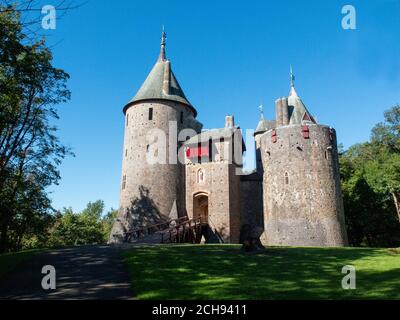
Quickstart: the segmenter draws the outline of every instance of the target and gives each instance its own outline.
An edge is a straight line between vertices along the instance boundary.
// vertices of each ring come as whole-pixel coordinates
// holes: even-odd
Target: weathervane
[[[164,25],[162,25],[162,32],[161,45],[164,46],[165,46],[166,42],[167,35],[164,28]]]

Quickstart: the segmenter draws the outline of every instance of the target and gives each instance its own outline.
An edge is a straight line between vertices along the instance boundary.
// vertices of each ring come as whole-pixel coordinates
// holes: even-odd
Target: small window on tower
[[[126,175],[124,175],[123,177],[122,186],[123,191],[124,190],[126,186]]]
[[[182,111],[180,114],[180,122],[182,125],[183,121],[184,114]]]
[[[125,157],[127,157],[128,151],[129,150],[125,149]]]
[[[153,120],[153,108],[149,108],[149,119],[150,121]]]
[[[209,154],[209,162],[212,162],[212,150],[213,148],[212,139],[209,139],[209,144],[208,148]]]
[[[126,117],[126,126],[128,126],[129,122],[129,114],[127,114]]]
[[[288,185],[289,183],[289,176],[287,172],[285,174],[285,184]]]

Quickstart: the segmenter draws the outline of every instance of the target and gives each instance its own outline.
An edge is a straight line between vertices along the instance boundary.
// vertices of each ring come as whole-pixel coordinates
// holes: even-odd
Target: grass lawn
[[[176,246],[162,246],[135,248],[124,252],[124,258],[131,272],[133,289],[138,299],[400,299],[400,249],[346,248],[297,248],[277,247],[269,248],[264,254],[251,254],[241,253],[239,245],[178,245]],[[343,265],[353,265],[356,269],[356,290],[342,290],[341,281],[344,276],[341,272]]]
[[[25,251],[22,251],[14,253],[0,254],[0,281],[5,277],[7,273],[8,273],[17,267],[18,265],[27,261],[34,255],[40,251],[38,250],[29,250]]]

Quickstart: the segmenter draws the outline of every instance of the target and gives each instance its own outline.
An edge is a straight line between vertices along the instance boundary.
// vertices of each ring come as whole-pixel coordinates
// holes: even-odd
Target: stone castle
[[[125,130],[119,215],[113,227],[110,238],[111,243],[123,242],[126,232],[183,217],[192,219],[200,217],[207,226],[205,242],[238,243],[244,226],[260,231],[262,243],[266,245],[321,246],[343,246],[347,244],[339,173],[336,134],[333,128],[317,123],[295,91],[293,72],[289,96],[276,99],[276,119],[272,121],[265,120],[262,111],[254,136],[256,155],[256,169],[250,173],[243,172],[242,157],[245,147],[239,126],[235,125],[233,116],[226,116],[224,128],[209,130],[202,130],[203,125],[196,120],[197,111],[185,96],[171,68],[171,64],[165,53],[165,33],[163,32],[159,58],[134,98],[123,109],[125,120]],[[148,161],[166,154],[167,161]]]

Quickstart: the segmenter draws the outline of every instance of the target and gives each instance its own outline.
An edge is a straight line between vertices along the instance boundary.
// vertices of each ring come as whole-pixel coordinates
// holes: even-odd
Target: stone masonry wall
[[[236,175],[236,164],[228,164],[228,157],[222,157],[222,148],[220,143],[216,143],[214,150],[218,150],[213,158],[214,162],[193,163],[188,159],[185,167],[186,175],[186,208],[189,218],[194,218],[194,197],[198,194],[202,193],[208,195],[208,207],[209,225],[212,232],[217,231],[226,243],[237,243],[239,240],[241,221],[240,220],[240,175]],[[198,173],[201,168],[204,174],[204,178],[203,182],[198,182]],[[217,240],[215,236],[213,242]],[[224,142],[225,144],[230,142]]]
[[[258,173],[254,173],[249,175],[245,175],[241,177],[241,219],[242,225],[247,224],[253,227],[260,227],[264,229],[263,203],[262,190],[262,177]]]
[[[125,129],[120,196],[120,207],[118,221],[113,228],[110,241],[121,241],[120,237],[124,231],[154,223],[170,218],[174,218],[185,214],[184,180],[184,170],[182,164],[169,164],[167,157],[165,164],[154,164],[148,163],[146,153],[151,152],[157,153],[165,151],[167,156],[178,150],[173,147],[169,151],[169,121],[175,121],[179,131],[184,128],[193,127],[193,112],[183,104],[167,101],[146,101],[131,106],[127,109],[125,117]],[[152,143],[146,137],[149,131],[156,128],[161,129],[167,138],[165,146],[155,151],[147,146]],[[149,108],[153,109],[152,120],[149,120]],[[181,123],[181,112],[183,112],[183,123]]]
[[[347,237],[345,229],[343,204],[340,186],[336,134],[333,129],[331,134],[329,127],[313,124],[309,124],[309,140],[303,137],[301,125],[295,125],[279,127],[276,130],[277,141],[273,144],[272,137],[273,130],[268,131],[261,136],[261,153],[263,162],[264,174],[263,190],[264,194],[264,203],[265,245],[319,246],[342,246],[347,244]]]

